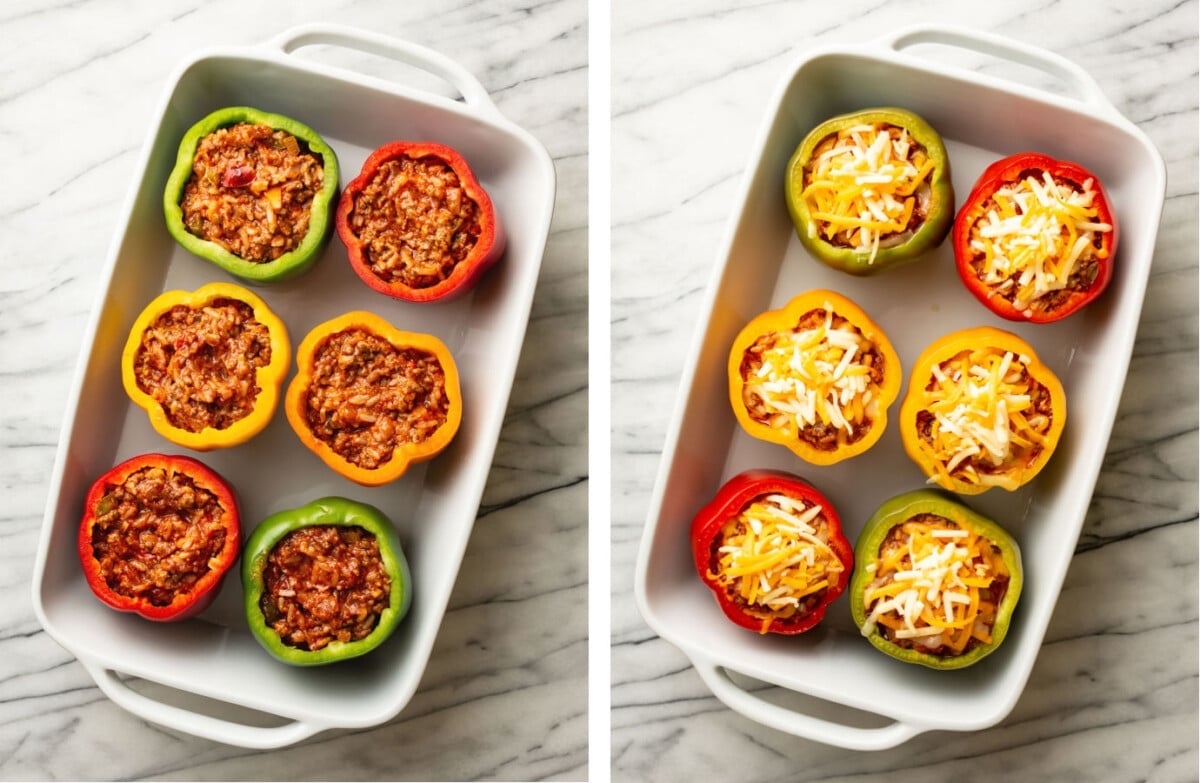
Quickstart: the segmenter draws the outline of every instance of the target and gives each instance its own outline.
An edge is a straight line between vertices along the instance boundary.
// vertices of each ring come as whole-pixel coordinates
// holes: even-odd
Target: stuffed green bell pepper
[[[955,208],[949,161],[941,137],[926,121],[914,113],[896,108],[875,108],[834,117],[818,125],[804,139],[790,159],[785,178],[786,203],[801,242],[813,257],[833,268],[855,275],[869,275],[913,260],[945,239],[952,225]]]
[[[361,656],[378,646],[392,634],[412,602],[411,573],[392,522],[375,507],[340,497],[325,497],[293,510],[278,512],[261,522],[244,546],[242,568],[245,610],[251,632],[269,653],[285,663],[303,666],[322,665]]]
[[[164,190],[164,210],[168,231],[182,247],[249,282],[270,283],[300,275],[316,261],[331,235],[339,181],[338,161],[332,148],[312,129],[293,119],[247,107],[231,107],[214,111],[191,127],[180,142],[177,158]]]
[[[967,508],[952,497],[932,490],[918,490],[892,498],[877,509],[856,541],[855,555],[856,568],[849,590],[852,617],[863,635],[877,648],[895,659],[937,669],[955,669],[972,665],[995,650],[1004,639],[1022,588],[1022,562],[1017,542],[996,523]]]

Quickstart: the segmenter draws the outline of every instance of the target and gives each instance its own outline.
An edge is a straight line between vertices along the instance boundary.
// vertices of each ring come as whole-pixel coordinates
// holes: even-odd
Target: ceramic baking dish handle
[[[689,653],[696,669],[707,686],[727,706],[754,721],[787,733],[826,744],[854,750],[881,750],[894,747],[929,729],[898,721],[879,728],[861,728],[831,721],[798,712],[765,700],[741,687],[730,678],[725,668],[702,657]]]
[[[334,45],[382,56],[425,71],[443,80],[456,89],[470,107],[496,115],[500,114],[485,88],[474,76],[455,61],[435,51],[407,41],[348,26],[319,23],[294,27],[266,42],[267,48],[277,48],[286,55],[301,47],[312,45]]]
[[[105,695],[122,708],[150,722],[196,736],[231,745],[256,749],[280,748],[295,743],[330,727],[303,721],[293,721],[277,727],[261,727],[233,722],[188,710],[153,699],[129,687],[114,670],[81,659],[81,662]]]
[[[917,26],[898,30],[877,40],[884,48],[897,52],[921,44],[937,44],[961,48],[1023,65],[1046,73],[1056,78],[1068,88],[1074,98],[1111,117],[1124,119],[1105,95],[1096,81],[1079,65],[1055,53],[1008,38],[980,31],[946,26]]]

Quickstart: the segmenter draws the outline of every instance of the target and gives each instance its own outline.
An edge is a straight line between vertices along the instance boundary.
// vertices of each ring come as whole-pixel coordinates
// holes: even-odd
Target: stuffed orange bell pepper
[[[1030,481],[1048,462],[1058,443],[1066,421],[1066,399],[1060,380],[1038,358],[1030,345],[1015,335],[989,326],[956,331],[935,341],[917,359],[900,412],[900,431],[905,450],[935,484],[960,494],[978,494],[995,486],[1012,491]]]
[[[290,344],[285,326],[260,297],[239,286],[226,283],[211,283],[192,292],[168,291],[155,298],[138,316],[130,332],[122,355],[122,377],[125,390],[134,403],[147,411],[153,428],[169,441],[200,452],[244,443],[265,427],[275,411],[282,385],[290,365]]]
[[[832,291],[817,289],[796,296],[782,309],[765,312],[746,324],[733,343],[728,364],[730,402],[737,418],[748,435],[785,446],[802,459],[816,465],[832,464],[867,451],[881,436],[886,426],[887,410],[899,394],[902,372],[898,356],[884,333],[857,304]]]
[[[354,311],[318,325],[301,341],[297,357],[297,373],[288,388],[285,401],[287,419],[302,442],[337,473],[364,486],[379,486],[399,478],[411,464],[430,460],[448,446],[461,424],[462,404],[457,368],[448,348],[433,335],[401,331],[374,313]]]

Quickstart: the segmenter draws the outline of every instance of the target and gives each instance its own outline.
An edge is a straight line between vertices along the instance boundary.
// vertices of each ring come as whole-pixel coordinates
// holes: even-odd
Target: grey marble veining
[[[851,780],[1193,781],[1197,779],[1197,3],[1162,0],[1144,3],[1020,0],[1011,3],[877,2],[728,4],[711,0],[687,5],[616,0],[613,4],[612,245],[612,751],[614,780],[846,781]],[[932,732],[883,753],[857,753],[792,737],[745,719],[713,697],[680,651],[656,635],[638,614],[633,595],[634,566],[669,420],[711,272],[770,98],[784,71],[805,48],[872,38],[884,30],[930,19],[1003,34],[1060,53],[1087,69],[1117,108],[1149,135],[1168,165],[1167,197],[1129,376],[1096,490],[1051,624],[1026,689],[1008,719],[975,733]],[[996,69],[985,57],[977,67]]]
[[[446,3],[334,2],[253,3],[225,1],[166,3],[96,0],[51,3],[23,0],[0,9],[0,139],[7,159],[0,196],[0,480],[5,500],[0,529],[0,779],[517,779],[580,779],[587,776],[586,464],[587,8],[585,0],[552,0],[532,8],[508,0]],[[421,43],[455,60],[480,79],[503,114],[533,134],[553,157],[558,177],[556,209],[517,377],[483,502],[441,630],[417,694],[395,720],[372,729],[327,732],[288,750],[261,752],[216,744],[145,723],[105,699],[76,660],[41,631],[32,611],[30,583],[50,472],[84,329],[102,283],[102,269],[157,101],[179,62],[206,47],[257,44],[294,25],[318,21],[352,25]],[[313,55],[383,78],[405,78],[389,60],[334,50]]]

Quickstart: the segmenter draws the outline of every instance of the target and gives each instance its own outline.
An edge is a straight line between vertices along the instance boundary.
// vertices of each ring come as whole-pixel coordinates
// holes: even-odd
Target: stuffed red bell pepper
[[[749,470],[731,478],[695,517],[690,528],[694,563],[702,580],[714,593],[721,609],[734,624],[760,633],[797,634],[813,628],[824,616],[827,608],[846,588],[853,566],[853,550],[841,528],[840,519],[829,500],[804,479],[781,471]]]
[[[467,291],[502,255],[506,239],[493,203],[462,155],[446,145],[429,142],[396,141],[378,148],[366,159],[359,175],[346,186],[336,211],[336,232],[346,247],[353,271],[374,290],[405,301],[428,302],[453,298]]]
[[[1118,235],[1117,226],[1110,202],[1098,178],[1078,164],[1027,151],[995,162],[984,171],[955,219],[953,238],[957,269],[968,290],[994,313],[1009,320],[1041,323],[1057,321],[1075,312],[1099,296],[1111,280]]]
[[[133,612],[153,621],[181,620],[199,613],[213,601],[225,576],[237,558],[241,542],[238,507],[232,490],[223,478],[199,461],[184,456],[145,454],[124,461],[97,479],[87,493],[78,539],[78,552],[88,585],[100,600],[118,611]]]

